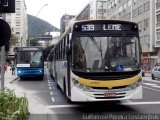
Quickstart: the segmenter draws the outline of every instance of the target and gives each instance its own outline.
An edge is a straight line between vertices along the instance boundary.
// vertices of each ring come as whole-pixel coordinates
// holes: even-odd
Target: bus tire
[[[55,81],[59,81],[57,79],[57,74],[56,72],[54,77],[53,75],[54,79],[51,80]]]
[[[153,74],[151,76],[153,81],[154,79],[155,81],[155,78]]]
[[[25,78],[21,76],[20,79],[20,80],[24,80]]]
[[[43,76],[38,76],[38,78],[39,80],[43,80]]]
[[[60,89],[60,85],[59,87],[58,82],[56,85],[57,89]]]
[[[65,78],[63,81],[63,87],[66,99],[67,103],[72,103],[72,102],[68,96],[67,97],[67,92]]]

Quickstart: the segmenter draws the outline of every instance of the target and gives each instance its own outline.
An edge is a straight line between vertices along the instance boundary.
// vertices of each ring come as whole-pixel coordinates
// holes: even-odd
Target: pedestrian
[[[15,75],[15,64],[13,63],[10,64],[11,69],[10,70],[12,71],[12,75]]]
[[[4,71],[7,72],[7,71],[8,66],[6,62],[4,65]]]

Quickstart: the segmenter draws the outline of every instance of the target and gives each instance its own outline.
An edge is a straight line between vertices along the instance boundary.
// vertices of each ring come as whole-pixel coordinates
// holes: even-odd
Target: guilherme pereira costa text
[[[109,113],[111,114],[83,114],[82,117],[83,120],[160,120],[160,114],[113,114]]]

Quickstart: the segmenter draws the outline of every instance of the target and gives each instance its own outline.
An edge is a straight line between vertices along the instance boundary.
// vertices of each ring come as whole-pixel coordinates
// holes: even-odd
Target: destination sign
[[[78,24],[74,26],[74,31],[84,32],[99,31],[138,31],[138,26],[135,24],[105,24],[101,23],[103,24],[97,23],[98,24],[92,23],[94,24],[89,24],[81,23],[83,24]]]

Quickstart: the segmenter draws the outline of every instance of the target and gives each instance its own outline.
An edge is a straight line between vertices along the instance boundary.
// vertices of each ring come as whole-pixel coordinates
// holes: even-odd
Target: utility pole
[[[5,61],[5,46],[2,46],[1,49],[1,88],[3,91],[4,87],[4,83],[5,79],[4,75],[5,75],[4,67]]]
[[[7,0],[0,0],[0,12],[2,15],[2,19],[0,19],[0,39],[1,55],[1,63],[0,61],[1,67],[1,80],[0,78],[1,82],[1,89],[4,90],[4,82],[5,80],[4,81],[5,76],[4,78],[5,70],[4,72],[5,56],[5,45],[8,43],[11,36],[11,31],[10,27],[8,23],[4,21],[6,18],[6,13],[14,13],[15,11],[15,0],[5,1]]]
[[[4,59],[5,53],[5,45],[4,45],[0,48],[1,50],[1,55],[0,56],[1,60],[0,65],[1,63],[1,67],[0,70],[1,68],[0,72],[1,78],[0,76],[1,84],[1,88],[3,91],[4,87],[4,73],[5,73],[4,69],[5,57]],[[0,10],[1,12],[3,7],[3,3],[1,0],[0,6]],[[4,14],[2,12],[2,19],[5,19],[3,18],[4,16]]]

